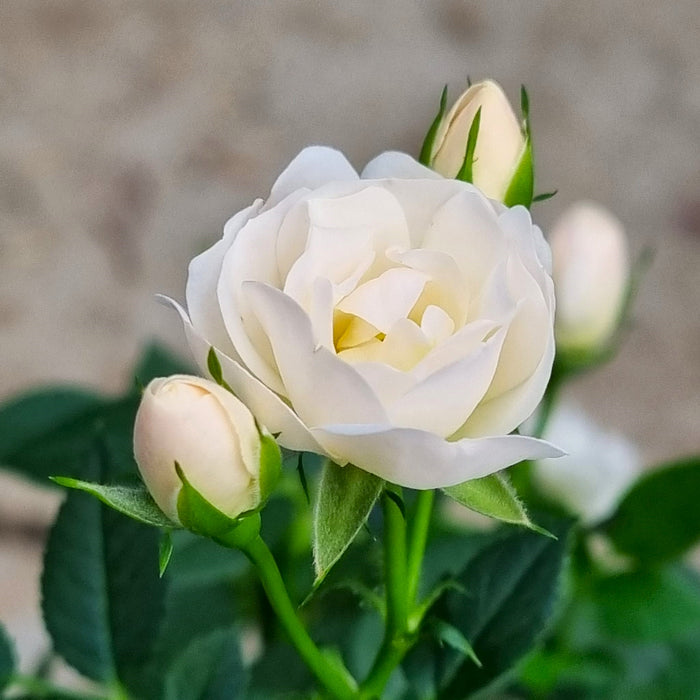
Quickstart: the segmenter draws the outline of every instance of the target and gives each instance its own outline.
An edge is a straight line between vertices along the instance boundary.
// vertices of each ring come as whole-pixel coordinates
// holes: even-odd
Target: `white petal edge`
[[[421,164],[408,154],[396,151],[387,151],[374,158],[366,165],[361,174],[361,179],[388,179],[392,178],[407,179],[445,179],[442,175]]]
[[[415,489],[443,488],[486,476],[523,460],[550,458],[564,456],[564,452],[547,441],[518,435],[464,439],[454,442],[449,442],[432,433],[406,428],[396,428],[384,425],[328,425],[311,428],[311,433],[332,457],[341,463],[348,462],[391,483]]]
[[[273,186],[265,205],[265,209],[270,209],[290,194],[302,188],[314,190],[331,181],[351,181],[360,179],[356,171],[341,152],[333,148],[322,146],[312,146],[304,149],[294,158],[277,179]]]
[[[248,372],[245,368],[221,351],[215,348],[216,353],[222,368],[223,377],[230,386],[234,394],[246,405],[260,422],[273,434],[278,435],[277,440],[284,448],[326,454],[294,411],[271,390]],[[196,362],[205,375],[210,377],[207,360],[211,345],[194,329],[186,312],[181,305],[169,297],[159,296],[159,300],[176,310],[179,314],[183,323],[187,339]]]

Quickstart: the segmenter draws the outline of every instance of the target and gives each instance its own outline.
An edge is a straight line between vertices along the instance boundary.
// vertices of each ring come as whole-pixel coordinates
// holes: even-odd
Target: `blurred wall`
[[[258,194],[264,196],[278,171],[305,145],[322,142],[342,148],[357,167],[384,148],[417,152],[445,81],[457,95],[468,78],[496,77],[516,102],[521,82],[530,92],[540,190],[559,189],[556,199],[536,207],[535,218],[545,227],[575,198],[594,198],[612,209],[626,223],[635,253],[652,244],[657,254],[638,301],[635,325],[619,357],[602,371],[578,382],[573,390],[606,424],[621,429],[641,445],[648,462],[700,449],[700,74],[700,5],[694,0],[672,2],[603,0],[581,3],[547,0],[472,2],[447,1],[270,2],[216,1],[2,0],[0,16],[0,400],[32,384],[73,380],[117,391],[128,379],[128,368],[145,339],[156,335],[186,353],[179,320],[152,299],[160,291],[182,299],[188,260],[219,236],[224,221]]]

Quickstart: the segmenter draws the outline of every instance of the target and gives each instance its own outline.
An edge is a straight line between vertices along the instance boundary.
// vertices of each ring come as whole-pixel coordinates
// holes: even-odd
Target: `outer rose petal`
[[[280,175],[274,184],[265,205],[265,209],[270,209],[290,194],[303,188],[316,189],[325,184],[332,181],[351,181],[359,179],[356,171],[340,151],[325,146],[312,146],[301,151]]]
[[[329,454],[342,456],[342,462],[349,462],[394,484],[417,489],[443,488],[488,475],[525,459],[539,459],[562,456],[564,452],[545,441],[518,435],[464,439],[454,442],[449,442],[432,433],[406,428],[396,428],[384,425],[352,425],[344,424],[312,428],[311,432]]]
[[[193,259],[189,264],[186,291],[187,308],[193,323],[208,341],[233,357],[237,356],[226,330],[218,303],[216,291],[224,257],[241,228],[258,213],[263,203],[263,199],[258,199],[249,207],[239,212],[226,223],[223,236],[217,243]]]
[[[215,347],[222,369],[224,378],[235,394],[270,432],[278,436],[279,443],[289,449],[314,452],[324,454],[323,450],[293,410],[273,392],[238,363]],[[174,308],[181,316],[188,342],[196,362],[203,372],[209,376],[207,360],[211,345],[193,327],[184,309],[175,301],[166,297],[159,297],[166,303]]]
[[[434,179],[443,180],[443,176],[431,169],[419,163],[409,155],[401,152],[389,151],[378,155],[366,165],[361,174],[361,179],[382,179],[397,178],[409,180],[422,179]]]

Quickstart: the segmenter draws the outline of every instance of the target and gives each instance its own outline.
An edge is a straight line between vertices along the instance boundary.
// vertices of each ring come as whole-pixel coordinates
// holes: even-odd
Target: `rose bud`
[[[473,85],[461,95],[441,123],[436,133],[431,153],[430,166],[445,177],[453,178],[457,176],[464,162],[469,133],[477,111],[481,109],[479,128],[475,146],[472,174],[472,182],[490,198],[503,201],[525,149],[527,138],[502,88],[495,82],[488,80]]]
[[[594,525],[611,516],[624,495],[640,473],[641,462],[638,450],[621,435],[603,430],[592,422],[581,410],[574,406],[565,405],[555,412],[545,431],[545,438],[564,448],[569,454],[557,459],[547,459],[534,462],[532,474],[534,483],[538,490],[552,500],[561,504],[571,513],[578,516],[585,525]]]
[[[627,244],[623,226],[611,213],[594,203],[583,202],[575,205],[565,212],[554,225],[550,238],[553,260],[553,276],[557,303],[555,321],[557,348],[560,352],[591,353],[603,349],[619,325],[629,283],[629,269]]]
[[[268,432],[260,432],[249,409],[229,391],[211,381],[193,376],[174,375],[152,380],[146,388],[136,417],[134,431],[134,453],[142,477],[153,498],[162,511],[175,522],[180,522],[178,511],[178,497],[183,485],[176,471],[176,462],[187,481],[214,507],[232,519],[258,508],[266,499],[279,471],[281,462],[279,450]]]

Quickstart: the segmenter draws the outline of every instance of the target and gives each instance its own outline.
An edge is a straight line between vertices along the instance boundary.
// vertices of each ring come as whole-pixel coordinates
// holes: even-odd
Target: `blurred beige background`
[[[155,336],[186,353],[178,318],[153,300],[158,291],[182,298],[189,259],[219,236],[225,219],[259,195],[265,195],[278,171],[305,145],[319,143],[340,147],[358,168],[381,149],[402,149],[416,154],[446,81],[455,98],[468,79],[496,78],[516,103],[521,82],[529,88],[537,161],[538,191],[560,190],[554,200],[536,206],[535,217],[545,229],[568,204],[591,197],[612,209],[626,224],[634,253],[651,244],[657,253],[636,305],[635,324],[618,358],[601,371],[577,382],[570,390],[606,425],[620,430],[639,444],[647,463],[700,450],[700,45],[698,0],[596,0],[586,3],[545,0],[473,2],[443,1],[274,2],[154,0],[2,0],[0,16],[0,401],[28,386],[46,382],[81,382],[116,392],[128,381],[128,369],[145,340]],[[0,499],[0,540],[9,551],[0,564],[2,593],[15,580],[36,576],[39,537],[32,535],[38,507],[15,508],[12,515]],[[0,617],[19,613],[36,592],[27,586],[0,607]],[[38,509],[48,520],[53,501]]]

